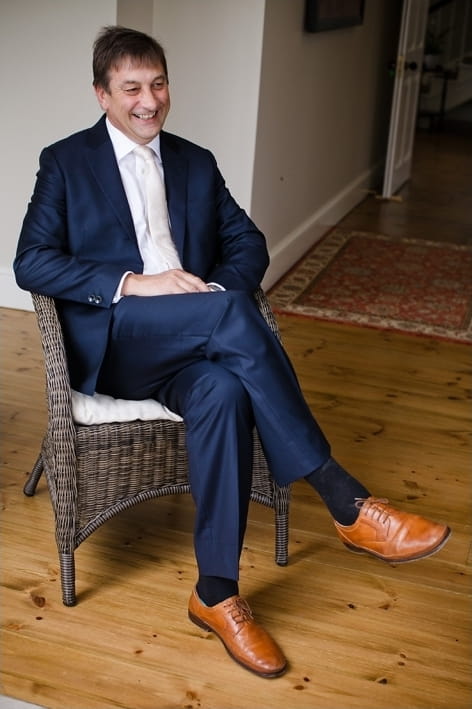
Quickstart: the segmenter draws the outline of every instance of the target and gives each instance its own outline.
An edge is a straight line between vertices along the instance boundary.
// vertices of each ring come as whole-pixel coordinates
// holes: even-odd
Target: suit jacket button
[[[102,297],[100,296],[95,296],[95,302],[96,304],[100,304],[102,301]]]

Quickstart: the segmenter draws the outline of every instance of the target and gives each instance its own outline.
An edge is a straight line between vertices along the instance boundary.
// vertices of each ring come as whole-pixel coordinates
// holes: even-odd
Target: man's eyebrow
[[[125,79],[121,82],[121,86],[132,85],[140,84],[141,83],[139,80],[131,79]],[[167,79],[164,73],[157,75],[153,78],[151,83],[157,81],[163,80]]]

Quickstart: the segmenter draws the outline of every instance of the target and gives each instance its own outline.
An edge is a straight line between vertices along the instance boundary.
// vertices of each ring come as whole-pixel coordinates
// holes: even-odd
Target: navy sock
[[[322,466],[305,477],[307,481],[318,493],[326,505],[333,518],[340,524],[345,525],[353,524],[357,518],[359,511],[355,504],[356,498],[366,498],[370,496],[370,492],[358,481],[354,478],[336,461],[330,457]]]
[[[221,577],[200,575],[196,587],[200,600],[208,606],[213,606],[225,600],[229,597],[239,593],[238,582],[234,580]]]

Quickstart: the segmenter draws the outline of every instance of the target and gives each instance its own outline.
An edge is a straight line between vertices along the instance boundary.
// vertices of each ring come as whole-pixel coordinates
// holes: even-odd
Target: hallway
[[[402,201],[383,201],[370,196],[339,223],[341,227],[375,232],[393,236],[406,237],[464,244],[472,244],[472,122],[446,120],[442,131],[416,131],[411,179],[399,192]]]

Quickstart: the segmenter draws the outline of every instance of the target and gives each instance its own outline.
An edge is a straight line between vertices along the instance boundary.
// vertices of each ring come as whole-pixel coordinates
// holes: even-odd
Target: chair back
[[[32,293],[32,299],[37,318],[44,358],[45,369],[47,402],[50,421],[62,421],[63,426],[73,426],[70,381],[65,348],[62,330],[54,299],[48,296]]]

